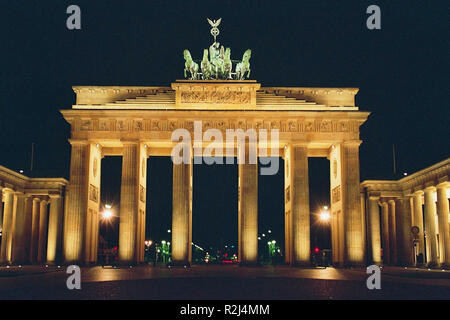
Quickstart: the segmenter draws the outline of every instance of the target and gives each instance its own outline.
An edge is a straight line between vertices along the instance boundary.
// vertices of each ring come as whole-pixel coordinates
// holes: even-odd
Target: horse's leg
[[[250,78],[250,67],[248,70],[247,78]]]

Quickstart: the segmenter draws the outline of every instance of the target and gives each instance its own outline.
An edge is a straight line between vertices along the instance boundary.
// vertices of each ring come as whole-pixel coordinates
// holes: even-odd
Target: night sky
[[[397,179],[404,172],[411,173],[449,157],[449,72],[448,1],[235,1],[2,1],[0,25],[1,35],[0,164],[15,170],[22,169],[32,176],[68,176],[70,160],[69,126],[58,112],[76,103],[72,85],[120,85],[165,86],[182,77],[183,65],[182,50],[188,48],[196,59],[201,59],[202,48],[208,48],[212,41],[206,18],[216,19],[222,17],[218,42],[232,48],[232,59],[240,59],[245,48],[252,48],[252,77],[265,86],[299,86],[360,87],[356,101],[361,110],[372,111],[371,116],[361,129],[362,144],[360,148],[361,179],[394,179],[392,150],[395,143],[397,163]],[[237,243],[237,166],[202,166],[194,167],[194,208],[193,241],[204,246]],[[149,162],[148,191],[147,238],[167,239],[171,221],[171,164],[169,158],[151,158]],[[271,229],[276,240],[283,241],[283,169],[277,176],[259,178],[259,225],[261,231]],[[310,211],[315,212],[329,201],[329,165],[327,159],[310,158]],[[121,158],[108,157],[102,161],[102,202],[111,202],[119,206]],[[71,31],[66,28],[66,8],[73,3],[81,7],[82,29]],[[381,30],[367,30],[366,25],[366,7],[375,3],[381,7]],[[313,245],[328,246],[323,232],[314,232]],[[34,171],[29,173],[31,142],[36,144]]]

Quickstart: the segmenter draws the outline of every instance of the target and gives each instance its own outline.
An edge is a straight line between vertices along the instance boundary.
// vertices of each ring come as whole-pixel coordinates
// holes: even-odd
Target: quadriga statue
[[[205,80],[211,79],[211,78],[213,74],[212,64],[209,62],[208,55],[208,49],[204,49],[203,56],[201,63],[202,79]]]
[[[224,55],[224,73],[223,75],[225,79],[232,79],[232,74],[231,76],[232,70],[231,51],[231,49],[230,48],[226,48]]]
[[[185,79],[187,76],[187,72],[191,73],[190,74],[190,79],[194,80],[197,79],[197,74],[199,70],[199,67],[197,63],[193,61],[192,57],[189,51],[190,50],[185,49],[183,52],[184,57],[185,61],[185,66],[184,73]]]
[[[237,64],[236,67],[236,76],[237,80],[243,80],[245,77],[248,78],[250,77],[250,62],[249,62],[251,55],[251,51],[252,50],[248,49],[244,52],[243,56],[242,61]]]

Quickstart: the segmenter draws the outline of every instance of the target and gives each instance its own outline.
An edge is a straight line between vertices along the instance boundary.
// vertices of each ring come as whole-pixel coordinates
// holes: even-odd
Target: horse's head
[[[208,61],[208,49],[204,49],[203,54],[203,61]]]
[[[190,50],[185,49],[183,52],[184,59],[187,61],[188,61],[192,60],[191,55],[189,51]]]
[[[250,60],[251,54],[251,49],[248,49],[244,52],[242,61],[244,61],[248,62]]]
[[[225,59],[230,60],[231,58],[231,50],[230,48],[226,48],[224,56]]]

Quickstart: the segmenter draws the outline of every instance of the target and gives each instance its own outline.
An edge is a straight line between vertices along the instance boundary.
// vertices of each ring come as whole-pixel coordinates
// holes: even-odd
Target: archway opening
[[[147,162],[147,175],[146,208],[145,245],[145,261],[150,264],[157,265],[166,265],[170,260],[170,247],[172,219],[172,207],[173,163],[170,156],[151,156]]]
[[[284,195],[284,159],[278,158],[279,164],[277,174],[269,175],[261,175],[261,164],[259,164],[258,187],[258,259],[261,264],[283,264],[285,260],[285,213],[284,204],[285,200]],[[273,157],[271,163],[277,161]]]
[[[119,232],[120,198],[122,173],[122,157],[116,156],[106,156],[101,161],[101,177],[100,200],[99,225],[98,242],[98,249],[97,253],[98,257],[98,264],[107,265],[116,262],[118,258]]]
[[[308,158],[309,176],[309,185],[310,221],[311,257],[313,265],[320,266],[330,266],[332,262],[331,227],[330,192],[330,162],[325,158]]]
[[[193,196],[192,239],[193,243],[192,250],[192,264],[232,264],[237,262],[238,250],[238,166],[234,157],[234,164],[226,164],[225,157],[222,164],[195,164],[193,168]]]

